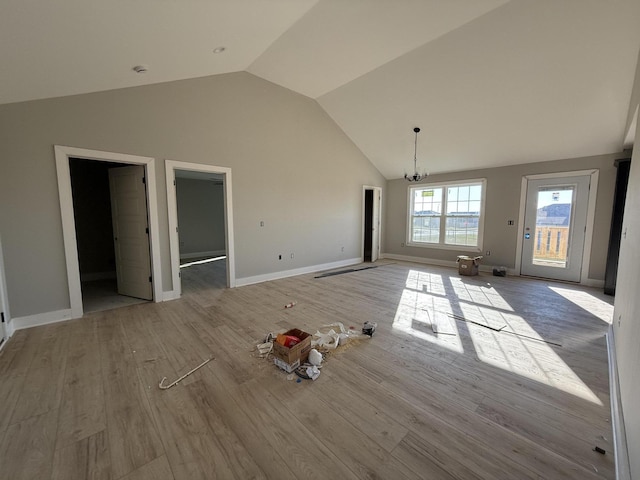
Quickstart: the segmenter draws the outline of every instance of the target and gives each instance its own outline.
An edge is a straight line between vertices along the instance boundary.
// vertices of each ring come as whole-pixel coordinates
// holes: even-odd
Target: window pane
[[[461,201],[467,201],[469,198],[469,186],[462,186],[457,188],[459,192],[458,195],[458,200]]]
[[[430,186],[410,187],[411,197],[409,242],[424,244],[469,246],[474,247],[479,246],[479,227],[480,213],[482,209],[482,191],[484,183],[475,184],[457,184],[438,186]],[[445,232],[441,232],[444,225]]]
[[[442,188],[429,188],[427,189],[418,189],[414,190],[413,209],[413,215],[440,215],[442,211]]]
[[[458,201],[452,201],[450,196],[447,200],[447,214],[465,214],[469,212],[469,204],[468,200],[464,200],[460,199],[461,193],[459,190],[459,197]]]
[[[472,185],[471,187],[470,185],[470,190],[469,199],[475,201],[481,201],[482,189],[481,185]]]
[[[479,221],[478,217],[464,216],[454,216],[446,218],[445,244],[455,245],[476,246],[478,245],[478,227]]]
[[[411,240],[415,242],[439,243],[440,229],[440,217],[435,217],[424,216],[420,217],[413,217],[412,222],[413,227]]]

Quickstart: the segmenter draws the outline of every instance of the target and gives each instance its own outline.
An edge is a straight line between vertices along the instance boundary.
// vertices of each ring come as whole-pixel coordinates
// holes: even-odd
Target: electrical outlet
[[[264,221],[260,221],[260,227],[264,227]]]
[[[489,250],[487,250],[485,254],[486,256],[490,256],[491,255],[491,251]]]
[[[401,243],[401,247],[405,247],[405,243],[403,243],[405,242]]]
[[[278,259],[281,260],[282,260],[282,255],[280,255],[282,254],[278,255]]]
[[[292,252],[290,256],[291,256],[291,259],[295,258],[294,257],[294,255]]]
[[[514,220],[508,220],[508,224],[509,226],[513,226],[514,224]]]

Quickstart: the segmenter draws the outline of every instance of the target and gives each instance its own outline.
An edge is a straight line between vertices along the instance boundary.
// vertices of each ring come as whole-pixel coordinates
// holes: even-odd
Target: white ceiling
[[[608,153],[621,150],[640,41],[640,0],[219,0],[58,0],[54,2],[3,0],[0,7],[0,104],[177,80],[244,70],[316,100],[387,179],[397,178],[413,168],[413,126],[422,127],[418,142],[418,168],[432,173]],[[132,66],[146,64],[150,70],[143,75],[133,73]],[[218,46],[226,47],[224,54],[211,53]]]

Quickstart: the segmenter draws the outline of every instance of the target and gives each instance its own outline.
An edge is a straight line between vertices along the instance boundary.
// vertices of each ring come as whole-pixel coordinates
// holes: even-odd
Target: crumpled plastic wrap
[[[320,327],[313,336],[311,342],[311,347],[323,350],[335,350],[339,345],[343,345],[353,338],[367,338],[369,337],[355,330],[347,330],[341,322],[338,322]]]

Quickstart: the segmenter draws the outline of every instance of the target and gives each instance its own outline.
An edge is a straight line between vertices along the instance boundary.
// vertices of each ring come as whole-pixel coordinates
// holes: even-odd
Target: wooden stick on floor
[[[211,357],[203,362],[199,365],[170,384],[168,385],[164,385],[166,378],[167,377],[163,377],[159,384],[159,388],[165,390],[163,389],[168,389],[177,384],[182,380],[212,360],[215,357]]]

